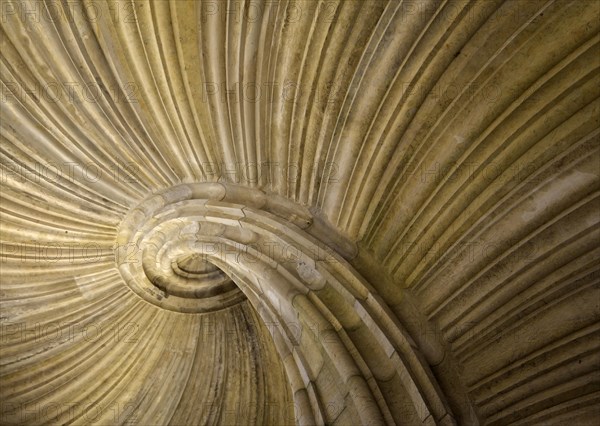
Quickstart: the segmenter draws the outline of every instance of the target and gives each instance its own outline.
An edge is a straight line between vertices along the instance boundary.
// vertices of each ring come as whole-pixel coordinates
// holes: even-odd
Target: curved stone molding
[[[228,1],[222,0],[8,1],[0,2],[0,226],[0,423],[195,424],[385,423],[408,424],[596,424],[598,416],[600,203],[600,3],[596,0],[418,0]]]
[[[227,228],[223,224],[206,221],[205,215],[211,213],[205,206],[206,199],[199,199],[189,202],[170,196],[170,190],[152,197],[131,211],[124,219],[119,228],[115,256],[116,264],[125,283],[144,299],[161,307],[179,312],[198,313],[223,309],[241,302],[246,298],[228,275],[207,259],[206,252],[216,247],[211,240],[220,237],[227,238]],[[173,189],[177,193],[184,188]]]
[[[283,361],[294,398],[298,424],[346,423],[357,417],[364,424],[397,422],[401,417],[389,407],[395,404],[399,391],[382,388],[379,383],[396,380],[407,396],[404,417],[410,407],[412,416],[420,422],[440,421],[449,424],[453,421],[446,402],[431,372],[409,336],[371,286],[337,253],[309,233],[314,218],[307,211],[289,201],[280,200],[275,203],[263,191],[225,184],[206,183],[179,185],[153,195],[132,210],[120,224],[117,239],[116,263],[125,282],[142,298],[160,307],[181,312],[206,312],[225,308],[240,301],[238,293],[242,289],[269,329],[280,357]],[[215,286],[224,286],[222,282],[191,283],[173,272],[171,263],[195,255],[206,265],[214,265],[240,286],[221,294]],[[194,298],[177,297],[169,288],[177,285],[194,290]],[[198,288],[210,294],[207,298],[198,294]],[[325,230],[324,235],[336,234],[334,230]]]

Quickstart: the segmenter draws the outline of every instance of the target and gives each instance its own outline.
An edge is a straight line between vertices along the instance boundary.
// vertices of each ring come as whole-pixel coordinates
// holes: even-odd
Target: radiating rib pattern
[[[1,116],[0,127],[1,185],[0,392],[3,420],[9,423],[75,423],[202,424],[325,422],[342,424],[361,415],[389,424],[588,424],[598,415],[600,202],[600,3],[594,0],[329,0],[24,1],[3,1],[0,31]],[[308,222],[293,246],[302,252],[317,241],[335,250],[347,265],[327,278],[329,287],[308,290],[292,304],[295,321],[322,324],[334,330],[343,360],[320,338],[305,334],[282,359],[282,345],[240,269],[228,270],[248,299],[214,312],[180,313],[146,302],[131,290],[115,262],[121,221],[157,194],[170,194],[172,187],[217,182],[228,195],[208,199],[209,210],[185,211],[191,223],[245,224],[231,209],[249,210],[238,187],[272,198],[269,215],[285,210],[283,229],[294,235],[306,217]],[[273,268],[291,283],[306,282],[279,265]],[[257,242],[267,241],[272,225],[265,225]],[[210,201],[230,202],[211,213]],[[351,364],[364,384],[346,374]],[[311,415],[299,414],[305,401]],[[377,408],[359,405],[362,397]],[[370,284],[359,287],[358,275]],[[157,260],[166,256],[157,246]]]

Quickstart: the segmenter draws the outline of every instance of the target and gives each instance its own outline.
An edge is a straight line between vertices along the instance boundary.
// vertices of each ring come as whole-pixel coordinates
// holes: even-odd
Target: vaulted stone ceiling
[[[600,3],[594,0],[359,1],[1,1],[2,161],[0,327],[0,396],[2,424],[347,424],[592,424],[599,415],[599,129]]]

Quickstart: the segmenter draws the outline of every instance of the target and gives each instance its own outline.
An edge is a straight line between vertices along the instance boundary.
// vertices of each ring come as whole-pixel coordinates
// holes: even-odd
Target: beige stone
[[[595,0],[509,0],[453,1],[349,0],[292,2],[177,0],[51,2],[6,0],[0,3],[1,156],[0,277],[0,424],[132,424],[145,425],[240,424],[385,424],[418,425],[594,424],[598,420],[600,200],[600,102],[600,3]]]

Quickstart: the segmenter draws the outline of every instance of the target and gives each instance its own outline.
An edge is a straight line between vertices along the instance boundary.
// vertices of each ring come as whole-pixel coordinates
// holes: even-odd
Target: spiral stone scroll
[[[341,422],[359,419],[362,424],[394,424],[399,415],[411,417],[425,423],[453,423],[453,418],[434,378],[410,338],[369,283],[357,273],[343,257],[321,239],[344,251],[349,249],[343,238],[314,218],[309,210],[284,199],[270,196],[259,190],[215,183],[179,185],[150,197],[129,212],[119,227],[116,261],[123,279],[134,292],[148,302],[166,309],[183,313],[200,313],[226,309],[248,298],[268,328],[284,366],[293,394],[296,419],[299,424]],[[402,385],[394,390],[387,384],[396,382]]]

